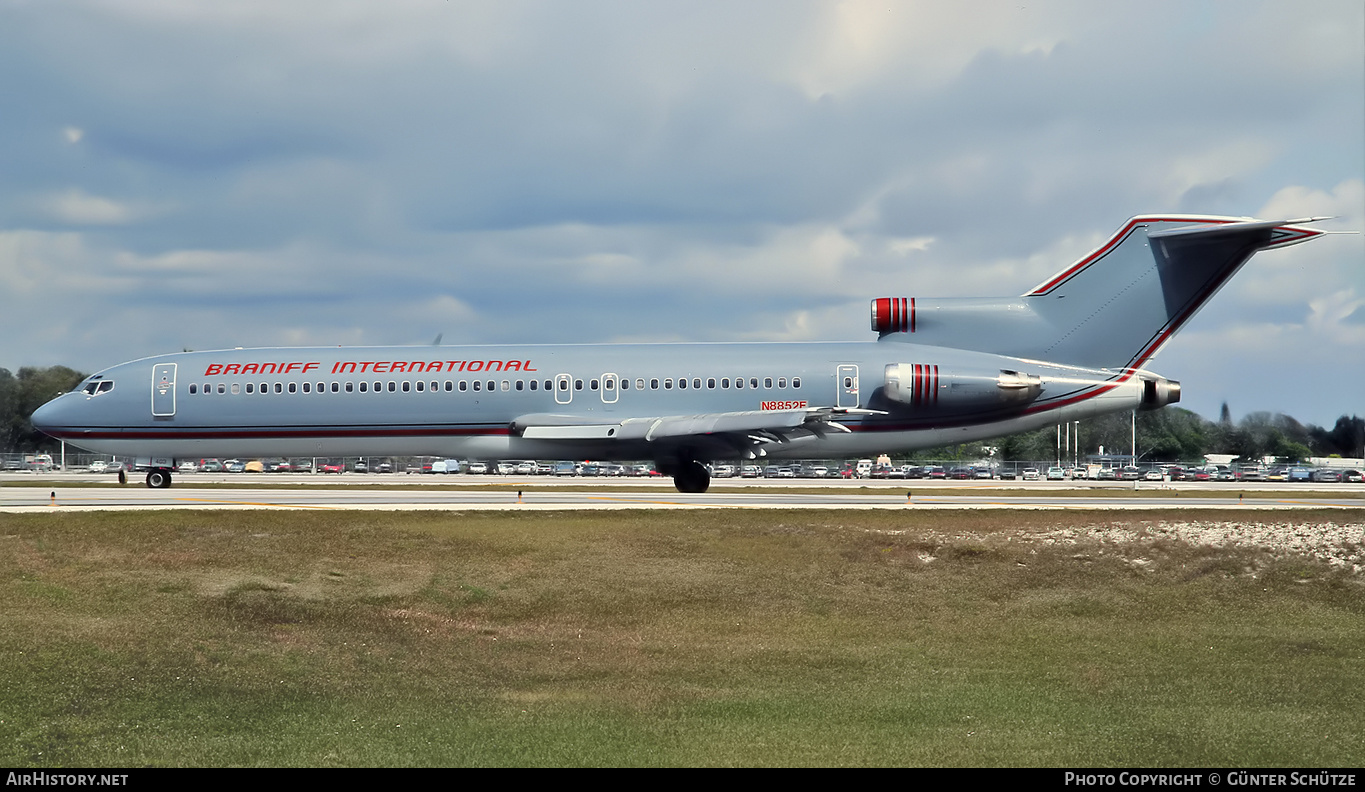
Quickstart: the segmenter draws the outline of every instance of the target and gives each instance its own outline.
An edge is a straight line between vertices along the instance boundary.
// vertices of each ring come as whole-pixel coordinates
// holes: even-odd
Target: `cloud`
[[[37,201],[39,207],[53,219],[68,225],[122,225],[130,223],[148,214],[147,210],[128,203],[90,195],[79,189],[72,189],[61,193],[46,196]]]

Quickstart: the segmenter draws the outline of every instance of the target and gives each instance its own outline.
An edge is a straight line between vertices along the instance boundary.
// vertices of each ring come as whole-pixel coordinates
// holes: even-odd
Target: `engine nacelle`
[[[945,408],[1023,405],[1036,399],[1042,391],[1042,381],[1039,376],[1012,370],[992,370],[940,369],[939,365],[899,363],[886,365],[883,391],[887,398],[899,403],[923,407],[941,407]]]

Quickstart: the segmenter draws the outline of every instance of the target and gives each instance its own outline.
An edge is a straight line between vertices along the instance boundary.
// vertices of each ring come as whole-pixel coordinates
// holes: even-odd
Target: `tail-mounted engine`
[[[1179,402],[1181,397],[1181,386],[1179,382],[1161,378],[1143,380],[1143,393],[1141,403],[1141,409],[1148,410],[1158,409],[1167,405]]]
[[[898,363],[886,365],[885,372],[884,393],[889,400],[904,404],[922,407],[941,407],[946,409],[1022,405],[1037,399],[1042,390],[1042,381],[1039,376],[1011,370],[970,370],[958,368],[941,370],[939,365]]]

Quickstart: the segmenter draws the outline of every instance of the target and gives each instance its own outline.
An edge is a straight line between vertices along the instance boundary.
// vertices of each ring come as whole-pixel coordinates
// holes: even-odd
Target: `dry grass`
[[[1360,576],[1304,558],[1257,549],[1220,550],[1174,542],[1051,544],[1029,539],[1064,522],[1131,527],[1169,514],[950,512],[713,512],[386,513],[164,512],[6,516],[0,526],[0,651],[8,677],[0,702],[0,763],[11,765],[653,765],[922,764],[949,765],[1345,765],[1365,751],[1359,712],[1365,701],[1365,595]],[[1257,522],[1341,519],[1339,514],[1255,514]]]

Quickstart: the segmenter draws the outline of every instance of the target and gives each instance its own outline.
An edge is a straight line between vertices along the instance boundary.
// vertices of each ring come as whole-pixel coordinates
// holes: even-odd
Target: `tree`
[[[35,430],[30,421],[31,414],[40,406],[58,395],[70,391],[87,376],[64,366],[54,366],[46,368],[26,367],[19,369],[17,377],[0,367],[0,450],[8,452],[51,451],[59,448],[60,442]]]
[[[1365,420],[1355,415],[1348,416],[1343,415],[1337,419],[1334,428],[1329,431],[1320,427],[1310,427],[1310,445],[1317,455],[1324,456],[1337,455],[1347,457],[1365,456]]]

